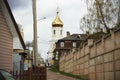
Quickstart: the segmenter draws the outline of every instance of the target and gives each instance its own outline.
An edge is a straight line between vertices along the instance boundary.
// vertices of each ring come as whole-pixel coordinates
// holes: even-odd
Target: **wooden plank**
[[[14,46],[11,44],[13,42],[6,43],[0,42],[1,48],[5,47],[3,48],[9,47],[9,48]]]

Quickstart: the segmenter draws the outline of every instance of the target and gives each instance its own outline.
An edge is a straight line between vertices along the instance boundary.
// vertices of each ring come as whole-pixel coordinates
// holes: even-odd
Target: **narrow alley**
[[[48,69],[47,70],[47,80],[80,80],[78,79],[74,79],[76,78],[69,77],[62,75],[59,73],[57,73],[53,72]]]
[[[120,80],[120,0],[0,0],[0,80]]]

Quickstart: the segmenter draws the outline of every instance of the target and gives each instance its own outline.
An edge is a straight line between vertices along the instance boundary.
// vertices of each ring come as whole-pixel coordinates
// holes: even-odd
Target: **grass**
[[[62,72],[64,71],[59,71],[55,66],[51,66],[50,69],[51,71],[59,73],[63,75],[75,78],[81,80],[86,80],[88,79],[83,79],[83,78],[77,75],[74,75],[70,73]]]

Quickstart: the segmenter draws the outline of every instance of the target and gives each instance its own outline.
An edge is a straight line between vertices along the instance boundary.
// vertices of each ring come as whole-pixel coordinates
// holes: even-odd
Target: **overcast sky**
[[[46,19],[38,21],[37,23],[38,35],[38,50],[42,57],[46,59],[47,57],[47,53],[49,50],[50,49],[49,42],[51,39],[52,23],[56,16],[56,12],[58,6],[59,8],[59,15],[63,23],[63,34],[64,38],[66,35],[66,31],[70,31],[71,34],[76,33],[82,33],[79,27],[80,21],[81,18],[87,13],[86,4],[85,5],[84,0],[37,0],[37,18],[40,19],[44,17],[46,17]],[[9,3],[12,10],[12,11],[17,23],[22,25],[22,27],[24,31],[24,38],[25,42],[28,41],[33,41],[33,24],[32,7],[32,0],[8,0]]]

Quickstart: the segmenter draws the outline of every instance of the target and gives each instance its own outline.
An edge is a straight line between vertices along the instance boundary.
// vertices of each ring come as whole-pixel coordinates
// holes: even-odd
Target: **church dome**
[[[57,15],[55,19],[52,23],[52,26],[55,27],[62,27],[63,25],[63,23],[59,17],[58,13],[57,11]]]

